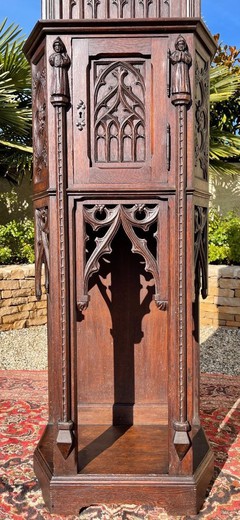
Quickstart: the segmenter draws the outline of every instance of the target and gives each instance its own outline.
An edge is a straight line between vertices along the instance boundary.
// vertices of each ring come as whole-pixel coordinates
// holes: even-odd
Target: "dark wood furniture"
[[[34,196],[36,227],[36,294],[41,298],[41,267],[45,263],[48,300],[49,387],[49,422],[34,454],[34,465],[49,511],[60,514],[77,514],[81,508],[93,503],[150,503],[165,507],[170,514],[195,514],[201,507],[213,469],[213,457],[199,419],[199,290],[205,298],[207,291],[208,125],[209,62],[216,46],[200,18],[199,1],[124,0],[46,1],[43,6],[43,20],[36,25],[25,46],[25,51],[32,63],[33,91],[34,166]]]

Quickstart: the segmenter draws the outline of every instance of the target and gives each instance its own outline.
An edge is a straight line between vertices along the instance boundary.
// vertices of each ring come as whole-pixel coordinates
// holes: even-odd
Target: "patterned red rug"
[[[44,506],[39,486],[35,478],[32,467],[33,451],[42,432],[47,418],[47,373],[42,371],[0,371],[1,402],[2,419],[0,427],[0,452],[2,457],[1,472],[1,491],[0,520],[60,520],[64,518],[68,520],[172,520],[189,520],[194,519],[203,520],[240,520],[240,414],[239,403],[240,378],[232,377],[219,374],[202,374],[201,395],[201,406],[202,422],[215,454],[215,474],[202,510],[197,516],[179,517],[168,516],[163,509],[144,506],[125,505],[108,507],[103,505],[91,507],[85,510],[78,516],[61,517],[57,515],[50,515]]]

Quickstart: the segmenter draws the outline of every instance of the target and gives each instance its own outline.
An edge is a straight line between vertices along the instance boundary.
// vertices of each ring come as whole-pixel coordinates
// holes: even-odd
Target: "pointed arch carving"
[[[159,212],[159,206],[141,203],[138,203],[131,206],[124,204],[118,204],[113,207],[109,205],[101,204],[97,204],[92,207],[83,207],[83,214],[84,223],[90,225],[94,232],[106,227],[106,232],[100,236],[95,236],[95,246],[93,251],[89,253],[84,268],[83,294],[81,298],[77,303],[77,307],[81,312],[87,308],[89,303],[88,287],[89,281],[92,275],[99,271],[100,266],[99,262],[102,256],[112,253],[112,242],[121,224],[132,245],[132,252],[142,256],[145,263],[145,270],[152,274],[155,284],[155,292],[154,299],[158,308],[162,310],[166,310],[167,302],[161,299],[161,289],[160,278],[157,259],[150,250],[146,238],[140,238],[134,228],[139,228],[145,232],[149,232],[151,226],[158,222]],[[158,236],[157,231],[153,236],[157,240]],[[86,243],[90,238],[86,235]]]
[[[135,62],[119,61],[115,62],[103,61],[94,63],[94,146],[94,158],[95,162],[118,162],[122,163],[127,162],[144,162],[146,154],[145,129],[145,62],[137,60]],[[143,145],[141,147],[136,144],[140,138]],[[141,134],[138,132],[141,127]]]

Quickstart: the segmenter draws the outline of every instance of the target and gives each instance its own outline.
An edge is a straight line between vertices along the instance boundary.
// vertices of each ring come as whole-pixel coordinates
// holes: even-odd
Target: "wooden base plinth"
[[[47,460],[50,455],[51,448],[48,437],[47,449],[42,438],[35,452],[34,459],[34,469],[41,486],[44,499],[51,513],[66,515],[78,515],[81,508],[94,504],[147,504],[165,508],[169,514],[188,515],[197,514],[201,507],[204,500],[207,486],[213,474],[213,458],[212,453],[209,449],[191,477],[168,476],[167,471],[167,427],[157,427],[141,426],[125,427],[85,426],[81,428],[79,446],[79,471],[77,475],[71,476],[53,476],[51,469],[51,462]]]

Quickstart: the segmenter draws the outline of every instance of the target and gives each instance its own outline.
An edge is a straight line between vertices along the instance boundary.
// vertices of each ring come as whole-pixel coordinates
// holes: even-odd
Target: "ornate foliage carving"
[[[94,97],[95,157],[95,162],[141,162],[145,160],[146,149],[145,136],[145,83],[144,79],[145,71],[145,61],[135,61],[103,62],[94,62]]]
[[[35,211],[35,222],[36,220],[35,229],[35,280],[36,296],[38,300],[40,299],[42,294],[41,283],[41,277],[42,265],[45,264],[45,283],[47,293],[49,288],[49,233],[48,210],[47,206],[36,210]]]
[[[69,92],[68,71],[71,61],[66,51],[65,45],[59,37],[54,40],[53,47],[54,51],[49,58],[49,62],[53,69],[53,74],[51,92],[51,101],[54,105],[54,101],[59,101],[59,96],[67,103],[69,100]]]
[[[195,206],[195,229],[194,252],[195,281],[195,292],[197,297],[201,288],[201,293],[204,300],[207,296],[208,282],[207,271],[208,259],[207,236],[207,209],[199,206]],[[202,283],[200,283],[201,275],[202,277]]]
[[[99,261],[104,254],[108,254],[112,253],[111,244],[121,224],[132,245],[132,252],[140,254],[144,258],[146,271],[151,273],[155,281],[156,294],[154,295],[154,299],[158,308],[164,310],[166,309],[167,302],[161,300],[160,291],[160,281],[159,272],[156,259],[148,248],[147,240],[138,236],[134,228],[139,228],[147,232],[152,224],[157,222],[159,211],[159,206],[151,207],[144,204],[136,204],[130,208],[128,205],[119,204],[113,207],[98,204],[93,207],[84,207],[83,211],[84,221],[89,224],[95,232],[103,228],[107,228],[105,234],[100,237],[96,236],[95,241],[96,245],[93,251],[89,256],[86,263],[84,273],[84,293],[82,298],[77,304],[79,310],[82,311],[86,309],[89,303],[88,288],[88,282],[93,273],[98,272],[100,266]],[[157,234],[154,234],[155,238],[157,238]],[[87,242],[89,237],[86,237]]]
[[[86,107],[83,101],[81,99],[78,105],[77,104],[78,115],[78,119],[76,125],[80,131],[82,131],[86,124],[85,119],[85,115]]]
[[[196,68],[195,77],[196,87],[195,110],[195,122],[196,126],[195,131],[195,167],[199,164],[202,171],[203,178],[207,180],[208,176],[208,156],[209,152],[208,133],[209,119],[208,110],[209,110],[208,106],[209,76],[209,66],[207,62],[200,68],[198,61],[196,61]]]
[[[47,166],[47,137],[46,120],[47,116],[46,111],[46,100],[45,96],[46,78],[46,70],[44,67],[40,72],[39,69],[33,77],[33,86],[32,90],[33,94],[33,128],[34,150],[34,173],[36,181],[41,181],[42,176]]]
[[[186,41],[180,34],[175,43],[175,51],[172,52],[170,56],[170,61],[172,66],[171,77],[171,85],[172,103],[176,105],[179,104],[184,104],[188,105],[191,100],[191,92],[189,72],[189,68],[192,62],[192,58],[190,52],[189,54],[188,47]]]

